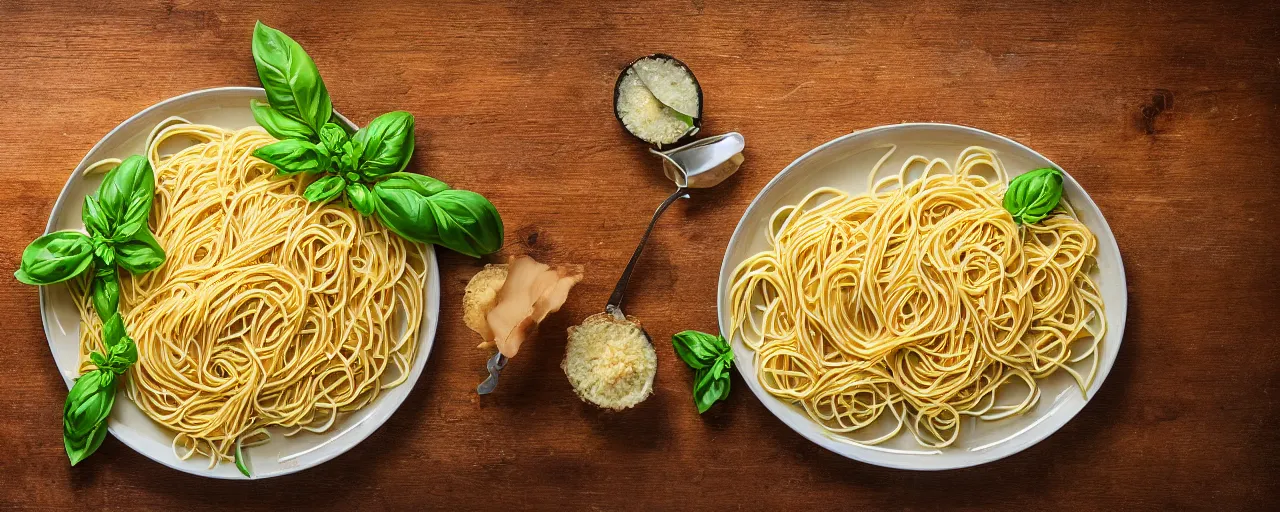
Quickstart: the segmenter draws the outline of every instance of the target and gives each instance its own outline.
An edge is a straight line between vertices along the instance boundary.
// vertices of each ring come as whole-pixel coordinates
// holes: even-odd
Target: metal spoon
[[[664,159],[664,173],[677,185],[677,189],[660,204],[653,215],[639,243],[613,291],[604,311],[621,320],[627,319],[621,308],[622,301],[633,271],[658,220],[668,207],[678,199],[689,197],[688,190],[696,188],[709,188],[718,184],[738,170],[744,159],[741,153],[745,146],[745,139],[737,131],[726,134],[699,140],[678,148],[666,151],[650,150]],[[496,389],[501,372],[510,359],[500,353],[493,354],[485,366],[490,375],[475,389],[479,395],[489,394]],[[646,331],[645,336],[652,342]]]

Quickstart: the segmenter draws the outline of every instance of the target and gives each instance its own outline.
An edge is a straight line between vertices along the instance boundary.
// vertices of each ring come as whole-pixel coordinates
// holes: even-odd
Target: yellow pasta
[[[128,395],[147,416],[174,432],[174,452],[183,459],[199,454],[210,458],[210,466],[232,460],[236,443],[250,446],[269,440],[268,426],[279,426],[289,435],[305,430],[320,432],[330,428],[341,414],[368,405],[382,390],[404,382],[414,357],[424,305],[425,245],[407,241],[339,203],[308,203],[300,193],[312,179],[306,176],[278,177],[274,167],[251,156],[253,151],[276,140],[257,126],[236,131],[170,120],[158,127],[147,144],[147,155],[155,171],[157,189],[149,225],[167,254],[163,266],[137,277],[122,273],[120,310],[139,351],[138,363],[128,372]],[[86,281],[73,282],[81,313],[81,370],[89,368],[88,352],[100,349],[99,323],[89,304]],[[160,155],[160,146],[171,140],[196,143],[172,155]]]
[[[876,180],[877,171],[895,150],[891,147],[870,174],[867,194],[851,195],[832,188],[817,189],[798,204],[781,208],[770,217],[769,249],[744,260],[731,274],[729,339],[738,336],[754,352],[758,382],[772,395],[799,404],[812,419],[830,431],[845,433],[856,443],[875,444],[890,440],[906,429],[922,447],[941,448],[955,443],[965,415],[990,421],[1022,413],[1036,405],[1041,392],[1036,382],[1060,370],[1070,374],[1084,393],[1096,375],[1105,327],[1101,297],[1089,275],[1097,242],[1064,199],[1052,215],[1035,225],[1017,225],[1001,204],[1008,177],[997,156],[987,148],[971,147],[962,152],[953,166],[945,160],[911,156],[896,175]],[[853,435],[883,419],[894,427],[878,437]],[[1025,390],[1014,402],[996,399],[999,391]],[[1088,371],[1071,368],[1084,360]]]

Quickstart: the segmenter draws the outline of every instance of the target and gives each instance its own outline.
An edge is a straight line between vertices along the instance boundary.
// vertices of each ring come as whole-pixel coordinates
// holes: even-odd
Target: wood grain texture
[[[1280,183],[1280,5],[1275,2],[1100,2],[951,0],[925,3],[762,1],[495,3],[133,1],[0,0],[0,202],[9,211],[0,227],[0,357],[0,508],[159,509],[241,508],[906,509],[1262,509],[1280,499],[1280,340],[1274,322],[1280,307],[1280,241],[1275,222]],[[257,84],[248,43],[255,18],[299,39],[318,63],[339,109],[359,123],[393,108],[415,113],[420,147],[411,168],[488,195],[506,218],[506,251],[586,265],[587,278],[505,375],[498,394],[477,398],[484,357],[460,319],[464,283],[484,262],[443,254],[443,319],[427,371],[400,411],[358,448],[318,468],[276,479],[250,483],[203,480],[154,464],[111,438],[81,467],[69,468],[59,437],[63,387],[43,337],[35,290],[10,279],[23,246],[38,235],[69,172],[96,141],[123,119],[157,101],[198,88]],[[767,412],[735,374],[733,396],[700,418],[690,402],[690,375],[664,341],[680,329],[715,330],[715,287],[722,250],[750,199],[787,163],[822,142],[861,128],[904,121],[940,121],[981,127],[1030,145],[1071,171],[1104,210],[1124,254],[1130,295],[1128,326],[1116,366],[1094,402],[1058,433],[1023,453],[982,467],[939,473],[897,472],[846,460],[800,438]],[[566,326],[600,309],[653,209],[669,192],[657,162],[620,129],[610,113],[612,81],[626,61],[656,50],[679,56],[695,70],[706,92],[706,134],[738,130],[749,140],[743,171],[721,187],[674,206],[656,231],[632,285],[627,311],[645,320],[657,343],[660,365],[654,397],[627,414],[605,414],[577,401],[559,368]]]

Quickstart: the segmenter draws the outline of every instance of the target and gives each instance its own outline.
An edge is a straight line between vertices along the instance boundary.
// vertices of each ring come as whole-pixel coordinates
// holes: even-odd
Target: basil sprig
[[[63,425],[64,447],[73,466],[86,458],[99,448],[107,432],[106,422],[114,403],[119,378],[138,358],[136,343],[127,336],[120,316],[117,311],[103,324],[102,333],[106,354],[95,351],[89,355],[96,368],[78,377],[65,400]]]
[[[150,231],[148,223],[154,196],[154,172],[143,156],[133,155],[105,175],[96,195],[85,198],[81,216],[88,234],[74,231],[60,231],[41,236],[25,248],[15,278],[29,285],[47,285],[65,281],[87,272],[91,272],[90,295],[92,307],[103,322],[103,343],[106,353],[92,352],[89,357],[97,368],[78,377],[68,394],[64,407],[64,445],[72,465],[84,460],[100,446],[106,434],[106,420],[112,408],[119,379],[137,359],[136,343],[126,335],[122,319],[118,311],[120,296],[118,268],[137,274],[155,269],[165,260],[165,253]]]
[[[730,377],[729,372],[734,356],[731,348],[723,337],[692,330],[687,330],[673,335],[673,346],[678,357],[695,370],[693,394],[694,401],[699,413],[704,413],[716,402],[726,399],[730,390]]]
[[[1051,168],[1042,168],[1020,175],[1012,180],[1003,199],[1003,206],[1018,224],[1034,224],[1044,219],[1059,204],[1063,191],[1063,177],[1061,171]]]
[[[250,107],[257,123],[280,141],[255,150],[254,156],[276,167],[279,175],[305,174],[317,176],[302,193],[310,202],[327,202],[343,199],[362,216],[374,216],[385,226],[407,240],[439,245],[476,258],[500,250],[504,234],[503,222],[494,205],[480,194],[452,188],[433,178],[405,172],[415,146],[415,123],[413,115],[400,111],[383,114],[352,134],[339,124],[332,110],[332,101],[313,61],[296,41],[279,31],[259,23],[255,26],[252,49],[259,76],[269,104],[252,101]]]

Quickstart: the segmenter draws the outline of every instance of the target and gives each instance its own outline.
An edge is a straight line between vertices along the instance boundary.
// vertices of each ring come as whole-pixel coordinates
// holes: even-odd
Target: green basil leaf
[[[360,159],[363,149],[362,143],[352,140],[348,140],[342,144],[342,148],[339,153],[338,162],[339,169],[345,172],[350,171],[354,171],[358,168]]]
[[[335,123],[329,122],[324,125],[320,131],[320,140],[331,155],[340,155],[343,150],[343,146],[349,139],[347,132],[341,127]]]
[[[126,335],[122,317],[118,312],[110,315],[103,323],[101,335],[104,346],[109,348],[114,346]]]
[[[714,341],[720,337],[692,330],[685,330],[673,336],[673,345],[677,356],[689,366],[695,369],[700,369],[713,365],[720,354],[719,346]]]
[[[165,258],[165,253],[149,230],[144,229],[135,234],[134,238],[115,246],[117,264],[135,275],[151,271],[161,265]]]
[[[100,268],[109,270],[115,268],[116,257],[114,242],[104,239],[92,238],[93,248],[93,254],[96,261],[96,265]]]
[[[321,178],[311,183],[305,190],[303,194],[304,198],[311,202],[327,202],[336,198],[341,194],[346,186],[346,182],[340,176],[330,175]]]
[[[375,204],[376,198],[366,185],[361,183],[349,183],[345,190],[347,199],[355,210],[364,216],[368,216],[372,214],[375,208]]]
[[[105,267],[97,270],[91,285],[92,289],[91,297],[93,306],[101,320],[106,321],[114,315],[118,317],[118,310],[120,291],[118,278],[114,267]]]
[[[147,159],[139,155],[133,155],[124,160],[121,164],[108,172],[98,190],[97,200],[111,225],[113,238],[124,239],[130,237],[142,227],[146,225],[153,201],[155,184],[153,171]]]
[[[70,231],[59,231],[42,236],[31,243],[24,249],[19,267],[14,275],[20,282],[31,285],[47,285],[67,280],[85,271],[93,262],[93,244],[90,238],[82,233]]]
[[[468,191],[451,189],[443,190],[431,195],[424,195],[417,189],[421,186],[402,188],[393,185],[397,183],[404,184],[403,180],[385,180],[377,183],[373,189],[377,200],[375,212],[382,224],[408,240],[440,245],[460,253],[475,257],[495,252],[501,248],[504,233],[501,219],[495,207],[481,195]]]
[[[252,51],[260,80],[272,107],[284,114],[303,122],[317,132],[333,115],[331,99],[315,64],[301,46],[284,33],[258,22],[255,27],[252,44]]]
[[[714,403],[728,396],[729,377],[717,378],[715,369],[720,365],[697,370],[693,395],[699,414],[705,413]]]
[[[68,394],[64,406],[63,428],[64,446],[73,466],[91,455],[101,444],[107,431],[106,421],[114,404],[117,380],[116,374],[106,370],[94,370],[81,376],[76,380]]]
[[[1012,180],[1002,201],[1004,207],[1018,224],[1031,224],[1039,222],[1049,215],[1060,202],[1063,191],[1063,177],[1061,171],[1051,168],[1042,168],[1020,175]]]
[[[424,196],[432,196],[440,192],[451,189],[448,185],[437,179],[419,174],[407,172],[389,174],[379,181],[376,186],[386,190],[410,190]]]
[[[254,151],[252,155],[278,168],[278,175],[284,176],[301,172],[311,174],[324,171],[329,168],[330,158],[328,150],[322,145],[318,145],[304,140],[288,139],[264,146]]]
[[[384,114],[376,118],[365,127],[358,130],[352,138],[352,142],[360,144],[363,148],[357,170],[366,177],[373,178],[401,171],[407,166],[414,148],[414,117],[407,112],[397,111]]]
[[[262,103],[255,99],[251,99],[250,108],[257,123],[275,138],[283,140],[290,139],[315,140],[316,132],[304,122],[289,116],[275,109],[266,103]]]
[[[97,200],[92,196],[85,196],[84,203],[82,209],[82,219],[88,232],[92,235],[104,237],[109,237],[112,235],[111,222]]]
[[[122,375],[137,361],[138,357],[136,344],[132,339],[127,336],[122,336],[109,350],[106,363],[100,367],[108,370],[118,375]]]

